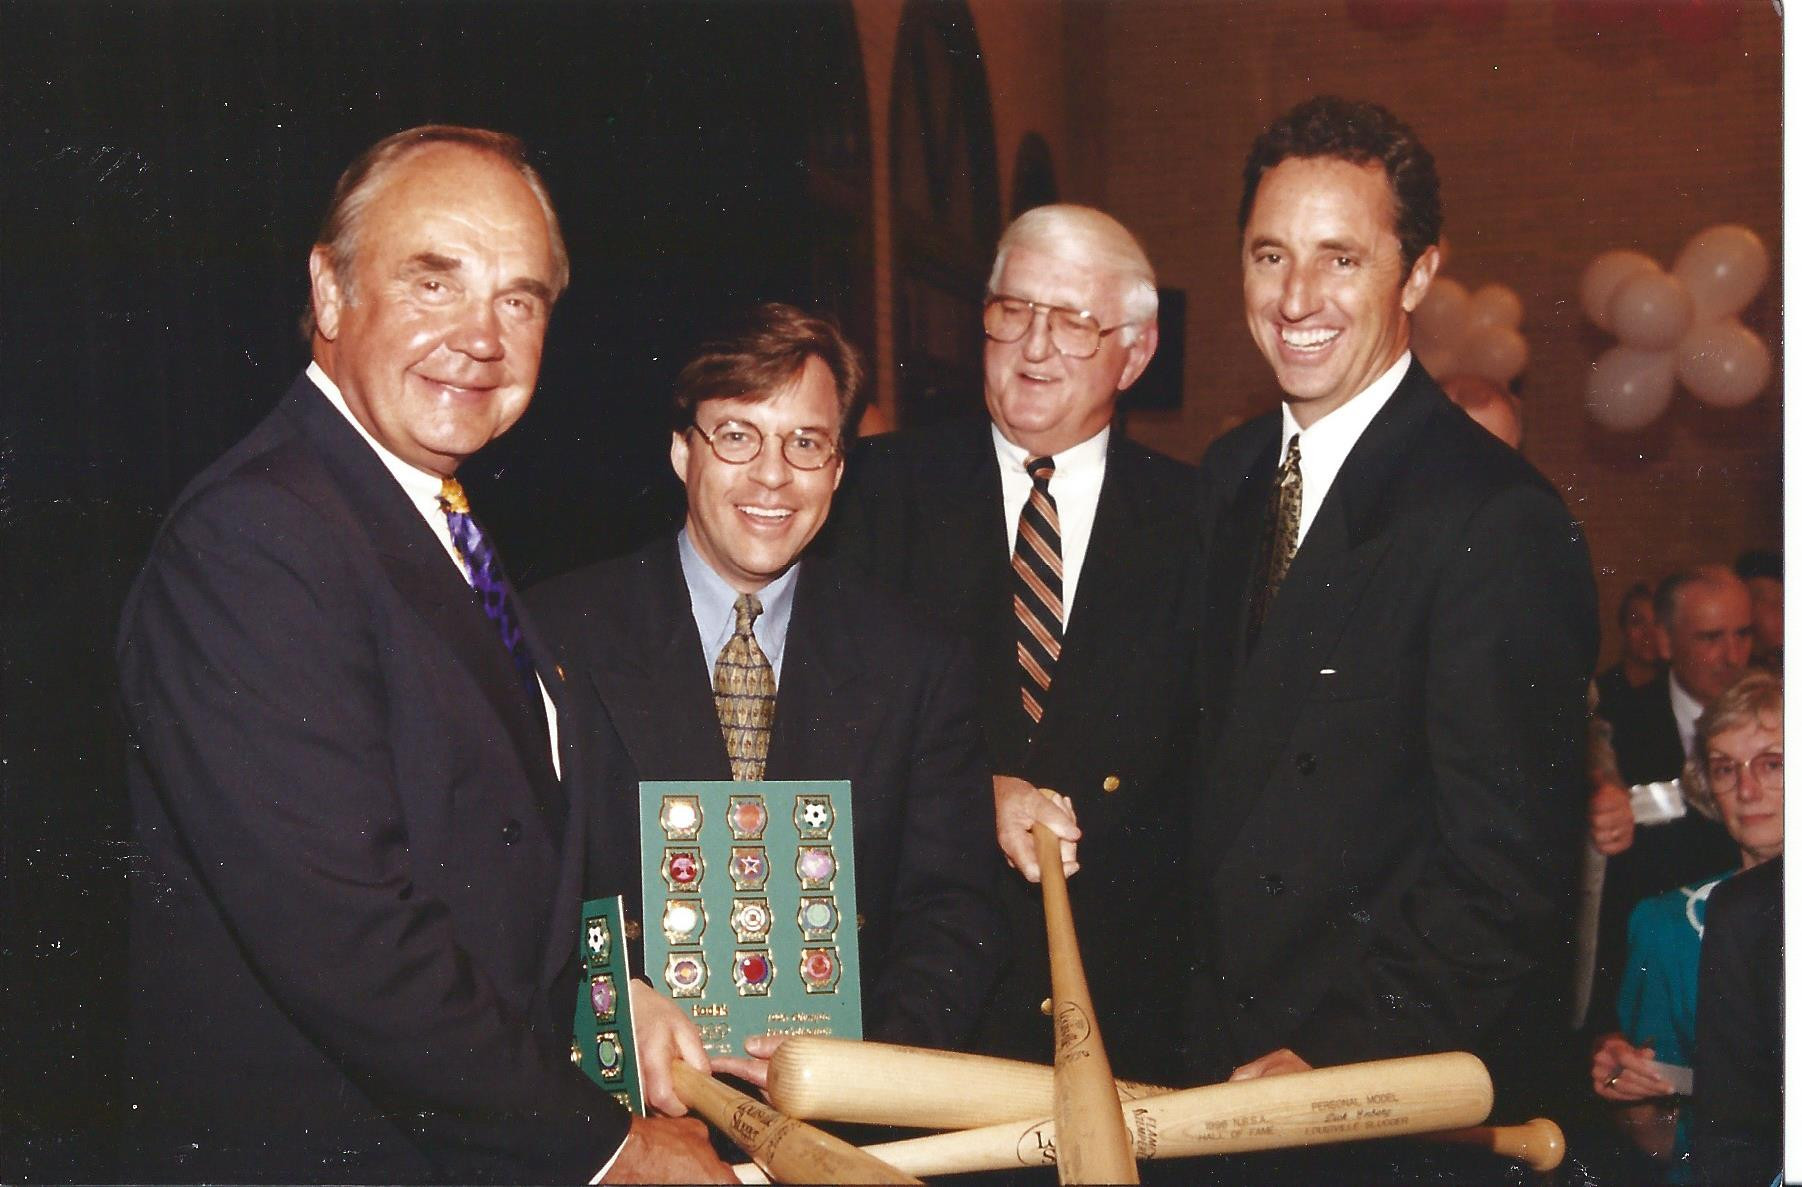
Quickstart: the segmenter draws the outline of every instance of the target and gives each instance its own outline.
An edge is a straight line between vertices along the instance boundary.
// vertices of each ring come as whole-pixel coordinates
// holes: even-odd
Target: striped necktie
[[[1248,623],[1250,642],[1255,643],[1269,608],[1297,552],[1302,498],[1299,437],[1298,433],[1291,437],[1268,505],[1263,579],[1253,602]]]
[[[763,778],[776,699],[776,688],[772,666],[755,638],[752,625],[764,609],[756,595],[741,593],[734,604],[736,630],[718,656],[714,671],[715,702],[734,781],[757,781]]]
[[[437,501],[446,518],[453,543],[467,566],[470,583],[487,618],[494,624],[514,664],[527,695],[527,703],[536,710],[535,716],[542,718],[542,697],[535,664],[520,626],[514,593],[491,542],[472,515],[463,488],[454,478],[444,478]]]
[[[1021,692],[1023,710],[1034,726],[1041,720],[1054,669],[1061,651],[1063,627],[1063,570],[1058,512],[1048,488],[1056,466],[1050,456],[1029,459],[1025,465],[1033,487],[1020,515],[1013,557],[1014,587],[1014,609],[1017,621],[1017,656],[1022,672]]]

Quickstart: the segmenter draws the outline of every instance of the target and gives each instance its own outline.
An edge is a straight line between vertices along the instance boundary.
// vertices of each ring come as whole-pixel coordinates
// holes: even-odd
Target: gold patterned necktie
[[[734,633],[720,653],[714,669],[715,705],[735,781],[754,781],[763,779],[776,697],[776,685],[771,664],[753,634],[753,624],[764,608],[756,595],[741,593],[734,604],[736,620]]]
[[[1283,463],[1272,491],[1268,514],[1265,573],[1248,622],[1250,641],[1255,643],[1269,608],[1290,567],[1298,546],[1302,499],[1299,437],[1298,433],[1290,438]]]

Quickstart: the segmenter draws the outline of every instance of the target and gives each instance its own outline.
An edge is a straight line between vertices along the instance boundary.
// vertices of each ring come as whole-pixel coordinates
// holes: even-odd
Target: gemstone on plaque
[[[591,979],[590,994],[591,1005],[598,1020],[609,1021],[613,1019],[617,998],[616,988],[611,975],[600,975]]]
[[[735,840],[760,840],[770,818],[761,796],[732,796],[728,813],[728,825]]]
[[[701,996],[705,988],[707,973],[704,957],[698,954],[672,953],[667,958],[665,970],[665,981],[673,996],[680,998]]]
[[[796,861],[796,870],[803,890],[814,890],[829,889],[836,874],[837,866],[836,859],[830,847],[800,847]]]
[[[774,968],[766,952],[740,952],[735,956],[734,969],[734,981],[740,996],[768,994],[773,978]]]
[[[674,891],[694,890],[704,874],[704,861],[699,850],[679,848],[665,850],[661,871],[667,886]]]
[[[670,840],[693,840],[698,834],[703,821],[698,796],[664,796],[662,804],[659,823]]]
[[[838,924],[838,912],[831,898],[815,898],[803,897],[800,902],[797,921],[805,940],[828,940],[832,938]]]
[[[768,879],[769,871],[766,852],[762,847],[734,847],[731,851],[728,870],[735,891],[758,891],[763,889]]]
[[[839,964],[834,948],[804,948],[801,955],[800,974],[807,993],[828,993],[835,989],[839,975]]]
[[[699,900],[679,899],[666,900],[662,921],[662,929],[667,941],[672,944],[688,944],[698,942],[705,925],[705,913]]]
[[[604,1079],[613,1080],[619,1079],[623,1073],[623,1051],[618,1032],[606,1031],[596,1035],[596,1052],[599,1072]]]
[[[742,943],[767,942],[771,919],[767,899],[735,899],[730,924],[738,941]]]
[[[829,834],[834,820],[834,812],[828,796],[797,796],[794,812],[794,821],[797,831],[805,838],[819,839]]]

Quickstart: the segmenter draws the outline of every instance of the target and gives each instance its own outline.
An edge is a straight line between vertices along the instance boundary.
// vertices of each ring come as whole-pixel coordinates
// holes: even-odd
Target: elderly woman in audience
[[[1666,1182],[1689,1183],[1687,1109],[1674,1082],[1693,1065],[1697,974],[1708,896],[1717,884],[1738,870],[1642,900],[1629,922],[1629,959],[1619,998],[1619,1015],[1624,1033],[1609,1035],[1597,1045],[1592,1064],[1592,1084],[1599,1097],[1620,1106],[1617,1118],[1637,1146],[1667,1166]],[[1708,707],[1699,720],[1693,752],[1682,783],[1692,809],[1721,821],[1740,849],[1742,871],[1778,856],[1782,850],[1783,808],[1782,683],[1776,676],[1757,672],[1743,677]]]

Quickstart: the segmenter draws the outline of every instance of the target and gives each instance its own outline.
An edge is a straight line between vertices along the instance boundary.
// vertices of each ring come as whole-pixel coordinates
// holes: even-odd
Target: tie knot
[[[442,479],[441,488],[437,500],[441,509],[448,514],[469,514],[470,508],[461,484],[455,478],[447,477]]]
[[[761,615],[763,608],[760,600],[755,594],[741,593],[734,603],[736,623],[736,632],[740,634],[749,634],[752,630],[755,620]]]
[[[1055,463],[1053,458],[1049,456],[1029,458],[1025,464],[1025,468],[1036,485],[1047,486],[1055,471]]]

